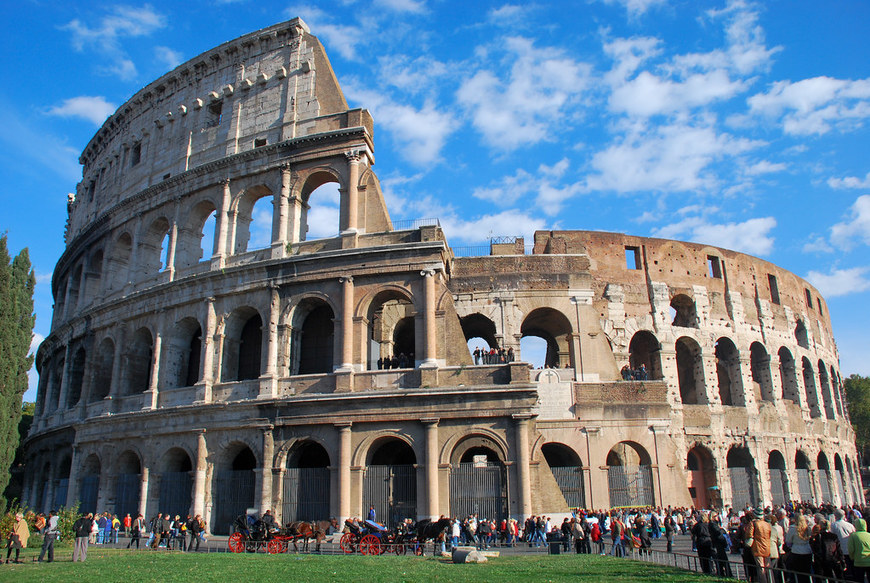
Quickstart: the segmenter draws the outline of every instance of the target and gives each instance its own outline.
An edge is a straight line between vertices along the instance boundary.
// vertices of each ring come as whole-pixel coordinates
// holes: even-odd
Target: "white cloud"
[[[379,76],[383,81],[410,94],[429,93],[439,81],[450,73],[446,64],[429,57],[420,57],[412,59],[406,55],[394,54],[379,58]]]
[[[169,70],[174,69],[184,61],[181,53],[165,46],[159,46],[155,48],[155,54],[158,60],[166,64]]]
[[[425,2],[418,0],[375,0],[374,4],[396,12],[421,13],[425,11]]]
[[[765,174],[775,173],[784,171],[787,167],[787,164],[783,163],[774,163],[764,160],[762,160],[745,168],[744,171],[747,175],[753,176],[757,176]]]
[[[337,183],[327,183],[313,191],[309,199],[310,209],[307,216],[308,228],[307,238],[311,239],[336,236],[340,229],[340,196]]]
[[[75,117],[87,120],[99,126],[116,110],[117,106],[109,102],[103,96],[80,96],[64,100],[62,104],[51,107],[48,111],[48,114],[62,117]]]
[[[673,81],[656,76],[646,71],[641,72],[634,79],[614,88],[610,98],[610,110],[634,115],[649,116],[672,113],[709,104],[715,101],[727,99],[744,90],[746,84],[741,81],[732,81],[723,69],[706,73],[693,74],[680,81]]]
[[[357,26],[335,24],[331,22],[332,18],[330,14],[314,5],[299,4],[289,7],[284,13],[291,17],[299,16],[306,22],[314,35],[323,41],[330,53],[334,51],[346,59],[352,61],[362,61],[364,56],[359,47],[367,42],[369,32]]]
[[[840,131],[848,131],[861,126],[866,119],[870,117],[870,78],[858,80],[842,80],[824,76],[820,76],[795,82],[787,81],[774,82],[768,92],[754,95],[748,99],[751,112],[760,116],[780,120],[785,133],[793,135],[822,135],[833,129]]]
[[[449,241],[454,242],[476,243],[487,241],[490,237],[505,236],[522,236],[528,241],[533,241],[534,231],[546,228],[546,224],[543,219],[537,218],[518,210],[507,210],[497,214],[486,215],[470,220],[464,220],[454,214],[440,218],[441,225]]]
[[[619,192],[648,191],[652,190],[677,192],[712,188],[717,182],[717,178],[709,168],[714,161],[739,154],[758,147],[763,143],[718,133],[711,127],[676,124],[657,128],[649,134],[632,133],[592,157],[591,165],[595,172],[586,178],[586,187],[590,190],[613,190]]]
[[[812,235],[808,241],[803,245],[802,250],[805,253],[832,253],[834,250],[824,237],[817,235]]]
[[[531,195],[536,195],[535,207],[545,214],[552,216],[559,213],[565,200],[576,195],[580,189],[580,184],[572,184],[564,186],[558,184],[564,176],[569,167],[569,160],[565,158],[551,166],[541,164],[534,175],[521,168],[512,175],[503,176],[496,182],[484,187],[478,187],[473,190],[472,195],[477,198],[497,203],[502,207],[512,205],[522,198]]]
[[[812,271],[804,278],[820,291],[822,295],[828,298],[862,292],[870,289],[870,279],[866,275],[870,269],[866,266],[847,269],[834,269],[828,274]]]
[[[627,12],[630,17],[635,18],[644,14],[654,6],[666,4],[666,0],[603,0],[605,4],[612,5],[621,5]]]
[[[81,51],[91,47],[100,52],[108,59],[108,64],[104,65],[104,69],[127,81],[136,77],[136,68],[121,46],[121,40],[125,38],[146,36],[166,26],[166,18],[147,4],[141,7],[123,6],[114,6],[109,14],[102,17],[97,25],[89,25],[78,19],[73,20],[60,28],[72,33],[72,43],[75,50]]]
[[[470,113],[474,127],[483,134],[485,141],[495,149],[508,151],[548,139],[557,132],[559,126],[568,122],[569,106],[577,101],[588,85],[590,66],[575,61],[557,49],[535,47],[529,39],[512,37],[503,41],[507,52],[503,67],[479,70],[463,81],[457,93],[458,102]]]
[[[851,177],[837,178],[833,177],[828,179],[827,183],[831,188],[840,189],[870,188],[870,172],[869,172],[863,179],[858,177]]]
[[[839,248],[847,250],[851,248],[855,239],[857,239],[867,245],[870,245],[870,195],[861,195],[853,204],[851,208],[852,213],[851,220],[835,224],[831,229],[831,242]]]
[[[683,239],[756,255],[767,255],[773,250],[774,239],[769,233],[776,225],[776,219],[772,217],[756,218],[737,223],[714,224],[703,217],[694,216],[686,218],[676,223],[653,230],[653,236],[671,239]]]
[[[509,25],[514,26],[525,18],[531,7],[528,5],[506,4],[496,8],[490,9],[487,15],[487,20],[491,23],[501,26]]]

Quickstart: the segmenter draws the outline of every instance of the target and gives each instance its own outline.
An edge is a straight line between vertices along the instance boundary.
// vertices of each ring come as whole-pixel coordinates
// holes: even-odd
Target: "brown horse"
[[[297,540],[302,538],[303,546],[303,552],[309,551],[309,541],[314,538],[316,545],[315,552],[319,552],[322,541],[326,538],[328,530],[331,526],[337,529],[337,519],[314,521],[297,521],[286,524],[286,531],[293,541],[294,551],[298,551]]]

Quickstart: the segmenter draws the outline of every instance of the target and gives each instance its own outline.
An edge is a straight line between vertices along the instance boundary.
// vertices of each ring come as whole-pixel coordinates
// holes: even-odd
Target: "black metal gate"
[[[780,469],[769,469],[772,500],[773,503],[779,505],[784,505],[788,500],[788,489],[786,472]]]
[[[82,478],[80,495],[79,497],[81,502],[80,509],[80,513],[96,513],[100,476],[98,475],[89,475]]]
[[[753,469],[746,467],[732,467],[727,469],[729,470],[732,491],[731,502],[732,508],[739,510],[750,506],[754,507],[757,502],[757,495],[753,473]]]
[[[653,483],[651,467],[646,465],[640,466],[608,466],[608,479],[610,507],[645,506],[651,506],[655,504],[653,489]]]
[[[159,499],[159,503],[157,511],[173,516],[178,515],[184,518],[190,512],[192,479],[189,472],[163,472],[160,476]]]
[[[232,523],[235,518],[246,513],[247,509],[254,506],[255,490],[255,476],[252,470],[225,470],[216,472],[216,476],[214,481],[213,496],[214,504],[212,522],[212,531],[216,534],[229,534]]]
[[[115,514],[122,518],[127,514],[136,517],[138,513],[139,499],[141,484],[141,476],[138,474],[121,474],[117,476],[115,503]]]
[[[64,507],[66,507],[68,491],[69,479],[67,478],[63,478],[58,481],[57,488],[55,492],[55,498],[53,502],[52,508],[57,509]]]
[[[829,480],[829,473],[827,470],[823,470],[819,469],[821,470],[817,470],[817,475],[819,482],[821,490],[821,495],[822,499],[818,502],[832,503],[832,499]]]
[[[584,479],[582,466],[574,466],[558,467],[550,467],[554,477],[570,509],[571,508],[585,508]]]
[[[812,501],[813,499],[812,489],[809,470],[805,469],[798,469],[796,470],[798,478],[799,493],[801,501]]]
[[[373,465],[366,468],[363,490],[363,505],[367,508],[374,505],[378,521],[384,523],[389,527],[394,527],[406,518],[410,518],[416,521],[417,515],[417,492],[416,469],[413,465]]]
[[[310,521],[317,520],[327,520],[330,516],[330,472],[328,468],[322,467],[315,468],[288,468],[284,477],[282,519],[284,523],[300,520]]]
[[[451,467],[450,478],[450,510],[452,516],[462,519],[471,514],[477,514],[479,518],[495,519],[499,521],[508,517],[508,495],[506,469],[502,464],[494,462],[476,463],[462,463]]]

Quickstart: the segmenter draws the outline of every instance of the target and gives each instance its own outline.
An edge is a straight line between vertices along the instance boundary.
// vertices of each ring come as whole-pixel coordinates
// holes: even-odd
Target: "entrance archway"
[[[799,494],[802,502],[809,502],[813,500],[813,490],[809,471],[810,467],[809,458],[805,452],[798,450],[795,457],[795,466],[798,479]]]
[[[212,531],[216,534],[229,534],[233,520],[237,517],[246,514],[247,509],[254,506],[255,496],[255,475],[254,471],[257,466],[256,457],[250,448],[244,445],[238,444],[228,450],[221,468],[217,470],[214,482],[213,494],[214,506],[212,517]]]
[[[748,449],[735,446],[729,450],[726,460],[729,472],[732,491],[731,502],[732,508],[739,511],[749,506],[753,507],[757,504],[758,498],[755,463]]]
[[[363,487],[364,506],[374,506],[378,520],[393,528],[407,518],[417,519],[417,507],[416,456],[411,446],[399,438],[387,437],[376,441],[370,447]]]
[[[159,487],[159,503],[158,511],[165,514],[185,516],[190,512],[192,481],[191,472],[193,468],[190,457],[185,450],[176,447],[167,451],[162,460]]]
[[[117,470],[114,513],[122,520],[127,513],[133,517],[137,516],[139,505],[139,500],[141,484],[141,464],[138,456],[133,452],[128,450],[121,454],[117,462]]]
[[[481,435],[473,435],[466,438],[455,447],[451,455],[451,463],[449,487],[450,495],[450,515],[461,519],[475,513],[480,518],[494,519],[500,521],[508,517],[507,477],[504,462],[498,452],[499,448],[489,437]]]
[[[95,454],[91,454],[85,461],[80,482],[79,498],[81,502],[79,510],[82,514],[92,513],[96,513],[100,484],[101,464],[99,459]]]
[[[707,448],[697,444],[687,454],[688,491],[696,508],[708,508],[716,506],[721,498],[718,494],[718,487],[714,462],[712,454]]]
[[[585,508],[585,494],[583,470],[582,462],[574,450],[561,443],[544,443],[541,448],[542,453],[567,503],[569,508]]]
[[[651,459],[647,451],[639,444],[629,441],[622,441],[614,446],[608,453],[606,460],[608,471],[609,499],[611,507],[626,507],[651,506],[655,504],[651,463]]]
[[[779,451],[774,450],[770,452],[768,462],[768,470],[770,478],[771,495],[773,504],[783,505],[790,499],[790,495],[784,457]]]
[[[284,478],[283,493],[282,519],[284,523],[295,521],[315,521],[328,519],[330,515],[330,458],[324,447],[313,441],[308,440],[296,445],[287,460],[287,470]]]

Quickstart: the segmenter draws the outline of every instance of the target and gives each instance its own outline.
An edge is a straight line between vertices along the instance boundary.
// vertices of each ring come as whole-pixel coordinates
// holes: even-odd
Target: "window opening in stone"
[[[780,305],[780,297],[778,288],[777,279],[773,274],[768,274],[768,281],[771,301],[773,304]]]
[[[169,266],[168,262],[169,256],[169,252],[170,234],[167,232],[163,237],[161,242],[160,255],[160,270],[162,271],[166,270]]]
[[[69,371],[70,376],[67,403],[67,408],[71,408],[77,404],[81,397],[85,374],[86,353],[83,347],[79,347],[74,356]]]
[[[722,277],[722,273],[720,261],[718,257],[709,255],[707,256],[708,272],[708,276],[712,278],[721,279]]]
[[[807,329],[805,325],[802,320],[798,320],[796,325],[794,334],[798,345],[804,348],[809,348],[808,335]]]
[[[340,201],[339,184],[335,182],[327,182],[314,189],[305,199],[307,203],[303,208],[301,240],[311,240],[337,236],[339,231]]]
[[[802,357],[802,371],[806,395],[806,401],[809,407],[810,411],[812,417],[817,418],[821,416],[821,412],[819,406],[819,402],[814,371],[810,362],[806,357]]]
[[[522,360],[531,363],[522,342],[526,337],[536,337],[542,339],[546,342],[546,352],[542,363],[544,367],[553,368],[570,368],[575,361],[571,343],[573,331],[569,320],[563,313],[551,308],[538,308],[529,313],[523,321],[521,328],[521,346]]]
[[[625,255],[626,265],[627,269],[632,270],[637,270],[641,269],[640,252],[639,247],[633,246],[625,246]]]
[[[109,395],[112,379],[112,372],[114,361],[114,353],[115,349],[114,342],[108,338],[104,338],[100,343],[95,361],[89,401],[93,403],[101,400]]]
[[[249,319],[242,330],[240,338],[238,373],[238,380],[257,379],[260,375],[262,335],[262,322],[261,317],[257,314]]]
[[[807,288],[805,288],[805,293],[806,303],[808,308],[811,309],[813,308],[812,296],[810,290]]]
[[[210,104],[207,108],[208,113],[209,117],[206,122],[205,127],[209,128],[218,126],[222,120],[222,101],[215,101]]]
[[[273,218],[272,213],[273,207],[271,197],[262,197],[254,204],[251,215],[250,232],[250,239],[246,250],[261,249],[271,246],[272,234],[272,224]]]
[[[199,261],[207,261],[211,259],[213,255],[215,230],[216,226],[216,210],[212,210],[203,224],[201,234],[200,247],[201,253]]]
[[[131,150],[131,167],[135,166],[139,164],[141,160],[141,145],[141,143],[134,144]]]
[[[820,297],[817,296],[816,301],[817,299],[817,305],[820,317],[823,313],[823,311]]]
[[[661,347],[655,335],[648,331],[638,331],[631,339],[629,347],[629,363],[631,378],[638,380],[657,380],[663,378],[661,362]]]
[[[254,140],[254,148],[258,148],[263,147],[267,145],[267,139],[265,138],[258,138]]]
[[[320,305],[309,312],[305,318],[301,332],[301,343],[299,370],[299,374],[332,373],[334,366],[333,358],[334,354],[334,315],[332,309],[327,305]]]
[[[126,365],[123,376],[124,395],[132,395],[141,393],[148,389],[152,370],[153,350],[153,338],[151,332],[146,328],[140,328],[134,335],[128,346],[125,361]]]
[[[408,298],[392,291],[386,291],[378,294],[371,303],[368,312],[369,329],[368,362],[368,370],[377,370],[379,362],[382,369],[412,368],[416,366],[416,352],[414,323],[416,312],[413,305]]]
[[[673,326],[698,328],[698,319],[694,300],[690,297],[684,294],[678,294],[670,302],[672,321]]]
[[[698,389],[704,386],[704,380],[703,364],[700,347],[696,341],[686,336],[677,340],[675,345],[677,368],[681,400],[683,404],[701,404],[704,393]]]
[[[717,380],[721,403],[727,406],[742,405],[740,397],[740,374],[738,352],[732,341],[723,337],[718,340],[715,347]]]
[[[754,391],[761,400],[771,402],[775,400],[773,390],[772,380],[770,370],[770,359],[763,345],[758,342],[753,342],[750,347],[750,359],[751,373]]]

